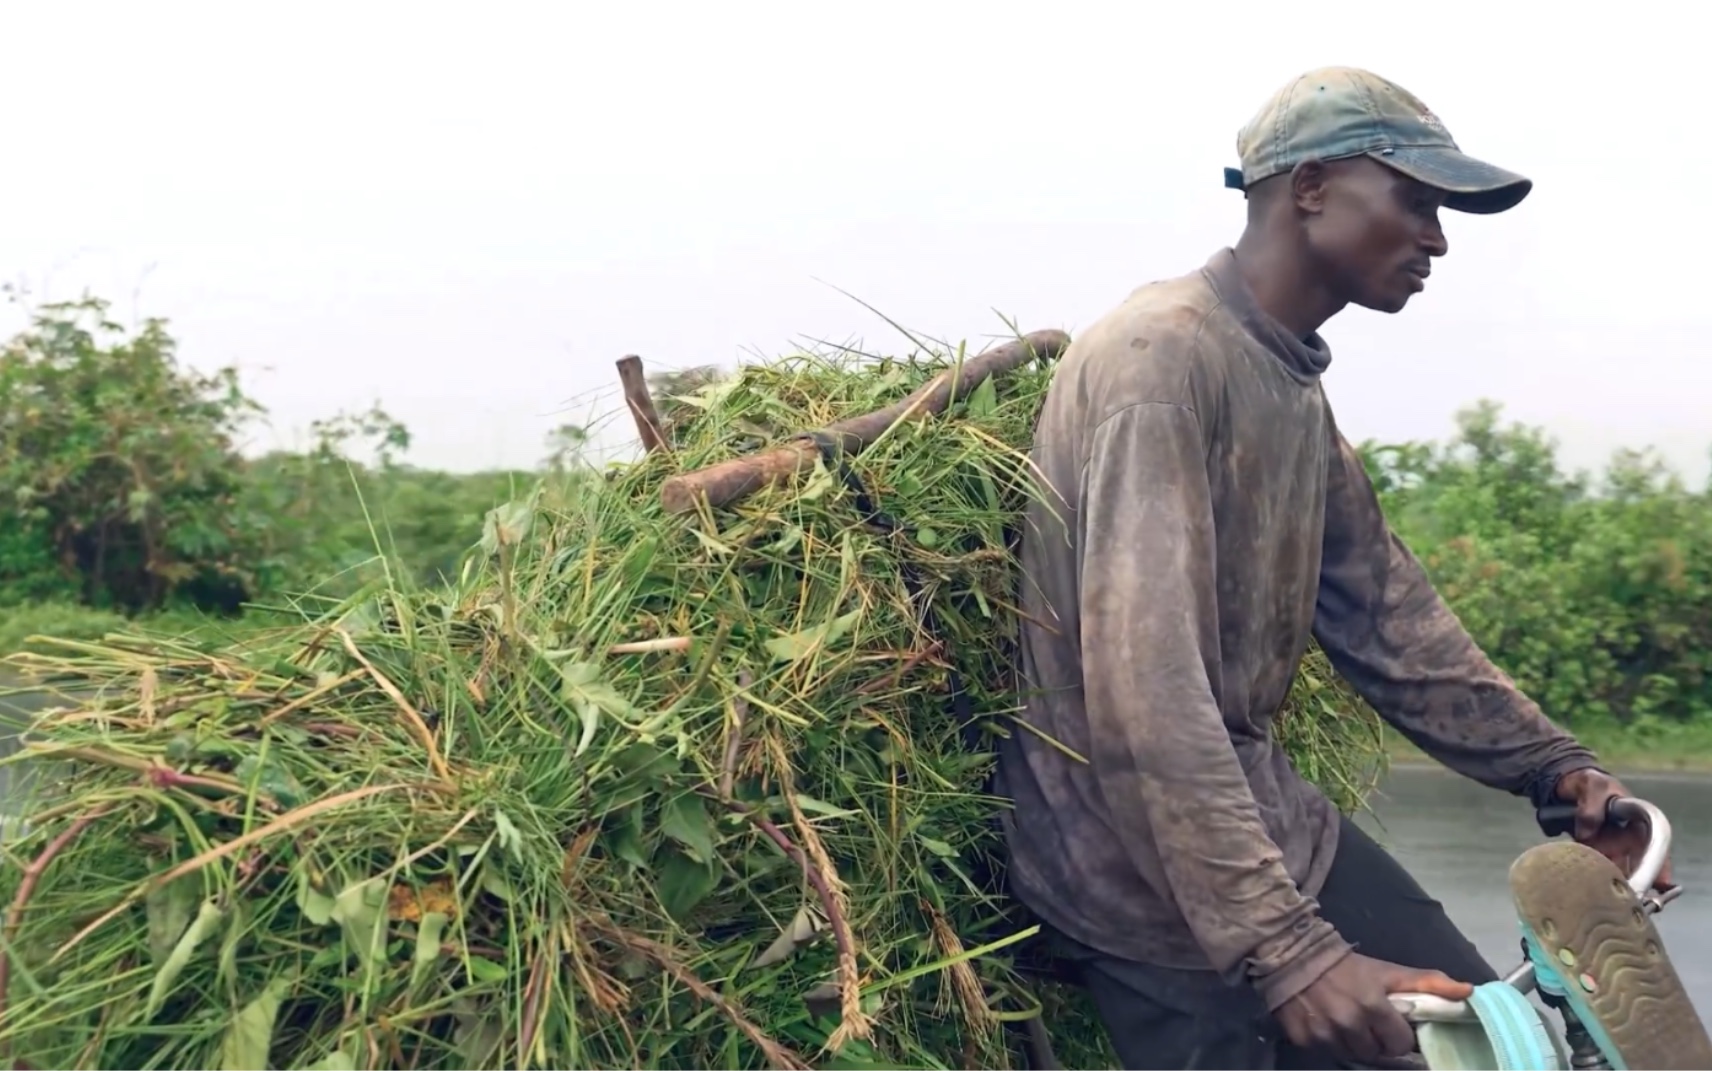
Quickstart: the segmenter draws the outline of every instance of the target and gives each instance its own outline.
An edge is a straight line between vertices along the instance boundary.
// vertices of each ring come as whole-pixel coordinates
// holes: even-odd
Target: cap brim
[[[1425,184],[1449,194],[1444,207],[1472,214],[1493,214],[1503,212],[1518,205],[1532,190],[1532,181],[1525,177],[1479,160],[1447,147],[1416,146],[1395,148],[1368,154],[1375,160]]]

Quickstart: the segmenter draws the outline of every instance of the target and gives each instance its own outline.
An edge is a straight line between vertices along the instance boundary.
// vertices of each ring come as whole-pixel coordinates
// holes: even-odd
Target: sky
[[[1368,67],[1422,96],[1467,151],[1534,178],[1537,187],[1519,209],[1499,217],[1445,216],[1450,252],[1402,315],[1346,311],[1324,329],[1335,355],[1325,386],[1346,435],[1392,441],[1448,436],[1456,410],[1485,397],[1556,436],[1570,465],[1597,467],[1614,448],[1654,445],[1690,479],[1705,479],[1712,428],[1701,177],[1712,172],[1701,42],[1671,4],[1631,2],[1583,16],[1543,3],[1061,3],[864,0],[861,4],[566,2],[460,4],[301,0],[292,4],[9,0],[0,78],[7,155],[0,167],[0,275],[42,300],[104,295],[120,318],[167,316],[191,365],[236,365],[272,418],[251,449],[299,444],[310,420],[378,401],[413,430],[415,463],[463,470],[537,462],[552,427],[613,414],[600,441],[609,448],[635,438],[616,397],[615,360],[636,352],[651,370],[733,362],[817,339],[898,351],[908,344],[864,303],[922,334],[983,345],[1008,329],[1084,328],[1142,283],[1191,271],[1241,232],[1243,200],[1221,185],[1238,129],[1273,91],[1300,72],[1330,63]],[[23,326],[23,310],[0,306],[0,334]]]

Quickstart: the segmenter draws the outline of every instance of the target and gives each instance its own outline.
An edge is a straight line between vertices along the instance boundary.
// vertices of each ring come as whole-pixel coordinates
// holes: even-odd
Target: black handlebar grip
[[[1569,803],[1551,803],[1537,810],[1536,817],[1542,832],[1549,837],[1571,834],[1574,830],[1574,820],[1577,812],[1576,805]],[[1607,804],[1605,824],[1612,826],[1621,826],[1626,824],[1626,819],[1621,816],[1617,805],[1618,799],[1614,796]]]
[[[1572,833],[1574,828],[1574,820],[1576,813],[1576,805],[1567,803],[1552,803],[1538,809],[1536,815],[1538,823],[1543,833],[1548,837],[1555,837]]]

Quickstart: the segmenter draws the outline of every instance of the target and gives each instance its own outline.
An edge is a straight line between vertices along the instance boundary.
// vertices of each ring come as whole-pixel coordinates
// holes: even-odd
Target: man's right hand
[[[1405,1057],[1416,1049],[1412,1025],[1388,1002],[1390,993],[1413,992],[1438,996],[1450,1000],[1465,1000],[1472,994],[1473,986],[1455,981],[1441,972],[1416,970],[1351,953],[1311,985],[1277,1009],[1275,1015],[1290,1041],[1298,1047],[1327,1050],[1343,1058],[1366,1063],[1381,1059]]]

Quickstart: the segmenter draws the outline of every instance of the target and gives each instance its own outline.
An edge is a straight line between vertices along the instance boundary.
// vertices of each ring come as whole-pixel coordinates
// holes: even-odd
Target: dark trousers
[[[1291,1046],[1251,986],[1231,987],[1210,972],[1163,968],[1110,958],[1055,934],[1054,951],[1068,959],[1097,1006],[1124,1069],[1218,1069],[1325,1068],[1339,1066],[1327,1056]],[[1477,985],[1497,979],[1496,973],[1448,917],[1440,903],[1429,896],[1396,860],[1356,826],[1345,819],[1335,860],[1319,899],[1321,913],[1361,954],[1409,967],[1442,971],[1454,979]]]

